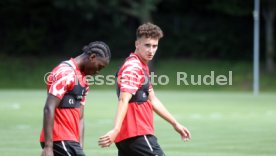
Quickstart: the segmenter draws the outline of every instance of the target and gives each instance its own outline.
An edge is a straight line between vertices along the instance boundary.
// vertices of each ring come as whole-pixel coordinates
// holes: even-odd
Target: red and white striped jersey
[[[62,99],[64,95],[69,91],[73,89],[75,85],[79,83],[82,87],[86,87],[86,93],[81,102],[83,106],[85,103],[85,98],[87,94],[89,87],[84,75],[79,69],[77,64],[73,58],[65,62],[69,64],[62,63],[55,67],[48,77],[47,80],[47,89],[48,93],[53,95],[60,99]],[[57,107],[55,110],[54,124],[53,131],[53,141],[69,140],[79,142],[80,137],[79,126],[81,111],[80,113],[80,108],[70,108],[66,109]],[[40,142],[44,142],[45,138],[44,137],[44,130],[42,129],[40,137]]]
[[[127,112],[122,124],[120,131],[114,142],[119,142],[125,139],[137,136],[151,134],[153,135],[154,131],[153,124],[153,109],[152,105],[149,100],[143,103],[129,102],[129,103]],[[122,66],[119,71],[117,76],[118,76],[117,80],[120,92],[127,92],[135,95],[136,91],[145,83],[145,70],[149,76],[149,70],[148,65],[143,63],[140,59],[139,56],[134,53],[131,53]],[[152,90],[152,86],[150,83],[149,90]]]

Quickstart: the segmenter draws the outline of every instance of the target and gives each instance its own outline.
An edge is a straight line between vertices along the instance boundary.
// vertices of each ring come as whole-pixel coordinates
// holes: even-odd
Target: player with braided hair
[[[84,53],[89,54],[95,53],[97,55],[102,57],[106,57],[110,58],[111,56],[110,50],[108,46],[103,42],[99,41],[94,41],[96,42],[92,42],[88,45],[84,46],[82,50],[83,50]]]
[[[43,128],[40,137],[40,142],[43,149],[41,156],[84,156],[83,148],[84,132],[84,115],[83,115],[86,98],[89,87],[87,82],[84,76],[91,75],[95,75],[102,69],[108,65],[111,57],[111,53],[108,45],[100,41],[95,41],[83,47],[83,53],[76,57],[66,61],[61,62],[58,66],[53,69],[47,80],[47,90],[48,94],[43,112]]]

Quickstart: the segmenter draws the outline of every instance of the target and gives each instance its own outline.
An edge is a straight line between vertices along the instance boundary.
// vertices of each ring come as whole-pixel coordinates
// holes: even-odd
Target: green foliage
[[[251,0],[212,0],[211,4],[207,5],[208,9],[214,10],[219,12],[224,13],[228,15],[241,16],[249,15],[252,11],[253,7],[253,1]]]
[[[158,25],[164,30],[165,36],[160,43],[159,51],[163,52],[158,56],[164,58],[170,57],[201,58],[235,59],[248,60],[252,58],[252,18],[250,12],[252,2],[247,1],[230,0],[202,0],[186,1],[174,0],[170,1],[160,0],[143,0],[139,1],[119,0],[81,0],[75,1],[69,0],[28,0],[24,1],[16,0],[4,0],[0,2],[0,16],[2,20],[0,44],[1,53],[11,56],[29,55],[27,56],[63,55],[67,56],[74,55],[81,50],[84,45],[94,40],[104,40],[109,44],[113,52],[113,56],[119,58],[126,56],[126,54],[134,49],[135,31],[138,25],[142,22],[151,20]]]
[[[60,8],[74,12],[79,11],[77,12],[81,12],[80,14],[87,20],[91,20],[93,17],[96,11],[99,10],[99,4],[98,0],[64,0],[56,0],[52,3],[58,8]]]
[[[167,57],[168,55],[172,57],[199,58],[218,58],[242,60],[247,60],[251,59],[252,52],[250,47],[252,42],[251,40],[252,34],[251,35],[252,30],[250,26],[247,22],[248,19],[233,19],[228,17],[212,16],[207,16],[203,18],[194,14],[180,17],[162,16],[164,23],[160,23],[160,25],[163,25],[165,30],[165,37],[161,39],[159,49],[160,53],[159,56],[163,58]],[[166,25],[166,23],[175,23],[177,24]],[[168,48],[170,52],[168,54]],[[159,19],[158,17],[155,18]]]

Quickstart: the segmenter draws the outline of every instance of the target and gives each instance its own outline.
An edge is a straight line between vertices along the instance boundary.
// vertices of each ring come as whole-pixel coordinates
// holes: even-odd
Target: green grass
[[[175,59],[168,59],[166,60],[155,60],[155,73],[159,76],[164,75],[168,76],[169,83],[166,85],[159,84],[155,86],[155,88],[165,90],[202,90],[209,91],[207,90],[226,91],[247,91],[252,90],[252,62],[245,62],[214,60],[197,60]],[[7,58],[1,60],[0,66],[1,70],[0,75],[0,88],[3,89],[17,88],[28,89],[45,89],[44,75],[52,70],[52,68],[65,59],[59,58],[12,58]],[[232,71],[232,85],[192,85],[191,80],[192,74],[197,82],[199,74],[200,76],[210,75],[211,71],[214,71],[215,78],[219,75],[224,75],[228,77],[229,71]],[[265,72],[263,67],[261,67],[260,80],[260,91],[269,91],[276,92],[276,73],[272,74],[268,74]],[[105,75],[114,75],[122,63],[122,60],[116,60],[112,59],[108,67],[104,69],[100,74]],[[177,72],[184,72],[188,75],[187,79],[189,84],[181,83],[177,86]],[[94,88],[101,89],[114,89],[115,85],[93,85]],[[158,82],[156,77],[154,82]],[[163,84],[165,82],[163,78],[162,80]]]
[[[179,136],[170,125],[156,116],[155,119],[155,131],[159,143],[167,155],[172,156],[274,156],[276,152],[276,109],[275,105],[276,97],[276,93],[261,93],[260,96],[254,97],[251,93],[239,92],[198,92],[176,91],[156,91],[157,95],[175,117],[182,123],[189,128],[192,134],[192,140],[189,142],[182,142]],[[0,90],[0,139],[1,137],[0,150],[1,156],[30,156],[39,155],[41,151],[38,141],[42,123],[42,111],[47,93],[43,90]],[[97,146],[97,139],[111,128],[116,107],[116,99],[114,91],[102,90],[98,90],[91,88],[87,101],[85,113],[86,122],[85,139],[85,151],[88,156],[112,156],[116,155],[116,149],[114,145],[106,149],[102,149]]]

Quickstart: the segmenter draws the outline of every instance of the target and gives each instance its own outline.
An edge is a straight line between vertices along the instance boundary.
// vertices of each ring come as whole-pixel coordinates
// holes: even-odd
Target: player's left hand
[[[178,123],[177,122],[174,126],[174,128],[181,136],[182,140],[187,141],[191,139],[191,135],[188,129],[182,125]]]

